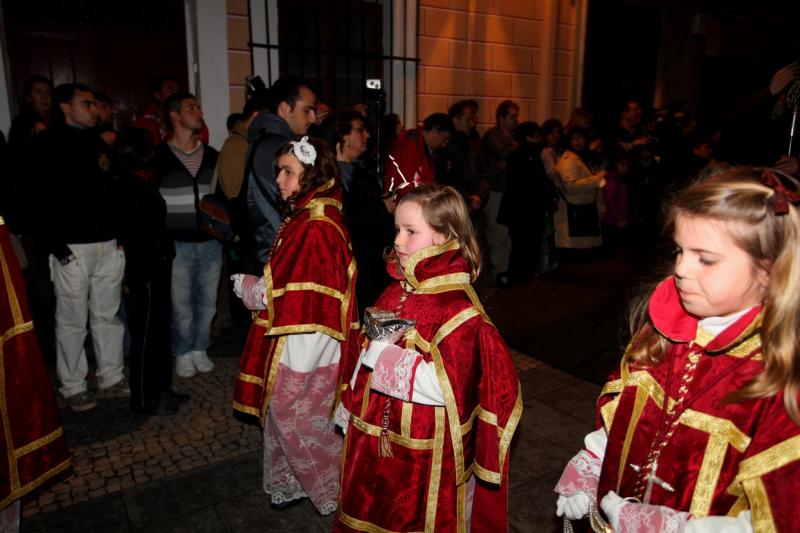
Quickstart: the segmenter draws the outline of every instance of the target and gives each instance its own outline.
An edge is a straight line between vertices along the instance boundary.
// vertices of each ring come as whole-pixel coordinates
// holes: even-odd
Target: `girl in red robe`
[[[570,520],[588,516],[594,531],[638,532],[800,532],[800,514],[796,510],[800,488],[800,409],[797,402],[800,383],[800,332],[800,262],[796,261],[800,245],[800,191],[794,180],[770,171],[746,169],[730,171],[690,186],[676,198],[669,220],[677,250],[673,276],[661,282],[633,316],[634,335],[618,371],[605,386],[598,402],[599,429],[585,437],[586,448],[570,461],[555,489],[560,494],[556,513]]]
[[[248,308],[259,311],[252,326],[242,357],[234,394],[234,409],[258,417],[264,429],[264,489],[270,495],[273,507],[283,508],[307,496],[321,514],[330,514],[336,510],[342,440],[335,431],[332,416],[342,365],[349,339],[357,340],[354,290],[356,270],[348,234],[343,222],[340,185],[336,178],[338,169],[334,155],[324,142],[304,137],[301,141],[287,143],[277,151],[277,187],[288,208],[288,213],[277,235],[262,277],[234,275],[234,289]]]
[[[333,531],[361,531],[400,532],[503,531],[507,529],[508,450],[523,408],[518,379],[507,348],[481,306],[471,285],[480,270],[480,254],[468,213],[460,194],[450,187],[427,185],[413,189],[400,200],[395,213],[396,239],[388,261],[388,271],[397,281],[387,288],[374,306],[416,323],[396,344],[362,338],[363,352],[342,403],[348,412],[341,416],[346,433],[339,505]]]

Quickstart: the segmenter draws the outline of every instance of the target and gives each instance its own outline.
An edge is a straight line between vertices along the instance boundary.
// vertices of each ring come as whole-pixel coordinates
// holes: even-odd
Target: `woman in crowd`
[[[559,191],[559,206],[555,218],[556,233],[555,238],[555,247],[567,249],[590,249],[603,245],[599,222],[602,205],[602,196],[599,191],[605,184],[603,177],[605,172],[592,170],[588,164],[589,154],[587,149],[588,133],[585,129],[576,126],[567,135],[566,148],[556,166],[557,178],[555,184]]]
[[[370,135],[363,116],[355,110],[345,110],[331,116],[327,124],[331,130],[331,146],[335,148],[343,189],[343,211],[345,222],[352,240],[354,254],[358,264],[359,274],[356,284],[356,295],[360,311],[372,304],[390,282],[382,257],[385,249],[391,242],[394,232],[394,225],[392,217],[383,198],[383,191],[378,181],[372,177],[359,158],[366,152]]]

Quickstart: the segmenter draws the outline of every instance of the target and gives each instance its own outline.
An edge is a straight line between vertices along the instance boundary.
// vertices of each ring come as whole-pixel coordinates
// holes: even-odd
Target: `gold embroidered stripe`
[[[416,289],[421,285],[414,275],[415,268],[418,263],[424,259],[438,255],[444,252],[459,249],[460,246],[457,240],[451,240],[441,245],[431,246],[414,253],[408,258],[406,266],[404,270],[409,283]]]
[[[401,435],[406,438],[410,438],[411,429],[411,425],[413,413],[413,408],[414,404],[411,402],[403,402],[402,406],[401,425]]]
[[[773,519],[771,507],[765,486],[760,478],[745,480],[743,484],[749,500],[750,500],[751,517],[753,530],[759,533],[775,533],[777,530]]]
[[[620,400],[620,396],[616,396],[612,401],[607,403],[600,409],[605,429],[609,432],[613,423],[613,418]]]
[[[521,418],[523,410],[523,402],[522,397],[521,384],[518,383],[518,388],[517,399],[514,407],[500,439],[499,450],[499,459],[498,461],[500,472],[502,472],[504,467],[504,462],[507,455],[512,438]]]
[[[4,332],[0,337],[0,344],[4,344],[11,338],[25,332],[29,331],[33,329],[33,321],[29,321],[13,326]]]
[[[3,275],[5,282],[8,301],[13,320],[15,326],[21,325],[23,322],[23,318],[20,305],[17,297],[15,288],[13,285],[9,265],[2,249],[0,246],[0,268],[2,268]],[[16,260],[16,258],[11,259]]]
[[[456,479],[461,480],[464,474],[464,466],[463,441],[460,429],[459,415],[455,398],[450,382],[443,363],[442,357],[437,344],[435,340],[444,327],[437,332],[430,353],[433,361],[436,374],[445,402],[448,418],[456,472]],[[464,312],[458,314],[445,325],[452,323],[457,318]]]
[[[4,499],[0,500],[0,509],[4,509],[13,502],[19,499],[26,494],[32,491],[54,476],[69,468],[72,460],[68,459],[57,465],[34,480],[25,485],[12,490]]]
[[[468,433],[472,428],[476,417],[478,417],[485,422],[497,426],[497,416],[489,411],[485,410],[480,404],[475,407],[469,418],[465,423],[461,425],[461,430],[462,434]],[[503,428],[497,428],[501,430]]]
[[[400,532],[384,529],[374,524],[351,517],[339,508],[338,517],[340,521],[349,527],[358,531],[361,531],[369,533],[427,533],[427,527],[425,532]]]
[[[623,384],[621,378],[613,381],[606,383],[600,393],[600,397],[607,394],[613,394],[620,393],[623,389]]]
[[[442,407],[434,407],[435,417],[435,429],[431,473],[428,486],[426,516],[425,521],[425,528],[426,532],[435,532],[436,512],[438,503],[439,489],[441,481],[441,475],[445,426],[445,409]]]
[[[440,287],[447,286],[451,286],[455,288],[460,288],[461,285],[468,285],[470,282],[470,275],[465,272],[460,273],[448,274],[431,278],[420,283],[416,291],[428,291]]]
[[[744,452],[751,442],[751,438],[744,433],[729,420],[690,409],[688,409],[680,415],[679,422],[687,426],[721,438],[728,444],[734,447],[740,452]]]
[[[388,435],[391,442],[398,444],[406,448],[417,450],[429,450],[433,448],[435,444],[435,439],[423,439],[411,438],[401,435],[389,430]],[[381,435],[382,428],[368,423],[353,414],[351,420],[352,425],[363,432],[375,437],[379,438]]]
[[[264,380],[257,376],[247,374],[240,372],[238,376],[238,379],[243,382],[259,385],[260,386],[264,386]]]
[[[468,307],[458,313],[439,328],[433,338],[432,343],[438,345],[451,333],[468,320],[480,314],[479,310],[473,307]]]
[[[22,456],[50,443],[63,435],[63,427],[60,427],[51,433],[15,450],[15,455],[18,459]]]
[[[295,325],[272,327],[267,334],[275,336],[282,336],[288,334],[319,332],[329,336],[339,341],[344,341],[344,334],[331,328],[330,327],[318,324],[305,324],[303,325]]]
[[[476,476],[487,482],[499,485],[501,484],[502,478],[501,474],[482,467],[479,463],[475,462],[474,465],[474,472]]]
[[[767,473],[778,469],[794,461],[800,460],[800,434],[782,442],[757,454],[742,461],[739,466],[739,472],[736,480],[759,477]]]
[[[232,402],[232,403],[235,410],[251,415],[258,417],[260,417],[261,413],[259,409],[254,408],[246,406],[235,401]]]
[[[282,297],[285,293],[293,291],[311,291],[323,294],[338,299],[342,299],[344,295],[340,292],[327,286],[312,282],[298,282],[294,283],[288,283],[285,287],[278,289],[273,289],[271,294],[275,298]]]

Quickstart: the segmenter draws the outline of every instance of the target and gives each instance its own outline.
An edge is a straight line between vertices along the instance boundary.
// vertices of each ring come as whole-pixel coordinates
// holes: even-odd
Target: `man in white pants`
[[[95,408],[96,402],[86,383],[88,364],[84,346],[88,321],[97,363],[97,382],[100,389],[115,388],[129,393],[123,370],[123,326],[116,317],[120,303],[125,260],[123,251],[117,246],[113,221],[113,199],[108,148],[92,130],[97,120],[96,99],[89,88],[79,84],[67,84],[57,87],[54,93],[54,103],[61,114],[62,122],[41,135],[35,146],[32,178],[36,231],[50,252],[51,275],[56,295],[56,337],[57,373],[61,384],[60,391],[72,408],[78,412]]]

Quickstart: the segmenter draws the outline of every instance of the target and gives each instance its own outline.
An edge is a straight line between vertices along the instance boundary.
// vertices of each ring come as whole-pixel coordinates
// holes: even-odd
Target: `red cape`
[[[52,386],[44,365],[34,332],[21,273],[6,227],[0,217],[0,315],[0,423],[0,505],[0,510],[71,466],[62,424],[59,419]]]
[[[349,237],[342,218],[340,186],[333,179],[297,202],[293,214],[284,223],[278,233],[268,262],[264,268],[268,310],[258,312],[250,331],[242,356],[234,393],[234,409],[257,416],[263,421],[266,414],[282,346],[281,338],[287,334],[321,332],[343,343],[341,361],[348,360],[347,352],[354,349],[358,325],[354,293],[356,268]],[[340,375],[346,365],[340,363]]]

